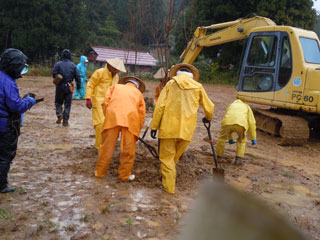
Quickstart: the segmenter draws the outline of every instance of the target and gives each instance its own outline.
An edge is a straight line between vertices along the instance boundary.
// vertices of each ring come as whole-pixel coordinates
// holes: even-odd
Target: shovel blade
[[[218,168],[212,168],[213,175],[214,179],[218,179],[223,181],[224,179],[224,169]]]

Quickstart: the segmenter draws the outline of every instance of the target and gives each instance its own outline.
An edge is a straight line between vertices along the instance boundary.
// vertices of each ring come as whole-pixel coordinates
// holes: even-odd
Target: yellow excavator
[[[315,32],[288,26],[278,26],[271,19],[258,16],[248,18],[241,18],[234,21],[217,24],[205,27],[198,27],[195,31],[193,37],[180,57],[180,62],[192,64],[203,48],[243,39],[247,39],[242,61],[239,77],[237,98],[250,103],[260,104],[270,106],[269,110],[254,109],[258,128],[271,134],[281,136],[283,145],[301,145],[309,139],[310,134],[319,130],[320,124],[320,60],[319,39]],[[207,29],[217,30],[207,35]]]

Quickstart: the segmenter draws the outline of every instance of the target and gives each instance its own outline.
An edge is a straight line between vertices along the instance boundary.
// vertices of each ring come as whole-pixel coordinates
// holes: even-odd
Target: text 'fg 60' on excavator
[[[268,110],[254,109],[257,124],[257,128],[277,136],[282,136],[282,145],[301,145],[308,140],[311,134],[319,133],[320,125],[320,54],[318,37],[315,32],[288,26],[278,26],[270,19],[259,16],[248,18],[242,18],[234,21],[217,24],[205,27],[197,27],[193,37],[180,57],[180,62],[192,64],[203,48],[243,39],[247,39],[242,61],[238,83],[238,89],[237,98],[250,103],[260,104],[270,106]],[[211,34],[206,35],[208,29],[219,30]]]

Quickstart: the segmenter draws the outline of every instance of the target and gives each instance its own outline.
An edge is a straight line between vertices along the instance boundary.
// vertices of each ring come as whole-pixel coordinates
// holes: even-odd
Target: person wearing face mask
[[[88,61],[86,56],[81,56],[80,61],[80,62],[77,66],[78,71],[80,75],[81,81],[81,89],[78,89],[76,86],[74,97],[74,99],[78,100],[79,99],[84,99],[85,95],[85,85],[87,82],[87,78],[86,73],[87,71]]]
[[[16,154],[18,138],[20,134],[21,116],[36,103],[36,100],[28,94],[22,99],[19,94],[19,89],[16,83],[17,79],[23,77],[20,75],[27,72],[26,63],[28,58],[18,49],[8,48],[0,55],[0,193],[14,192],[15,188],[8,186],[8,173],[10,169],[10,165]]]

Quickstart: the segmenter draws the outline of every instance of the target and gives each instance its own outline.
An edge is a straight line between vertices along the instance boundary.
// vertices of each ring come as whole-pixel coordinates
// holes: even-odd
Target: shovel
[[[213,153],[213,156],[215,164],[215,168],[212,168],[213,174],[215,176],[219,177],[223,179],[224,177],[224,169],[219,168],[218,161],[217,162],[217,157],[213,143],[213,140],[211,135],[210,128],[211,125],[210,120],[207,124],[204,120],[203,123],[207,130],[209,139],[210,141],[211,148]]]

